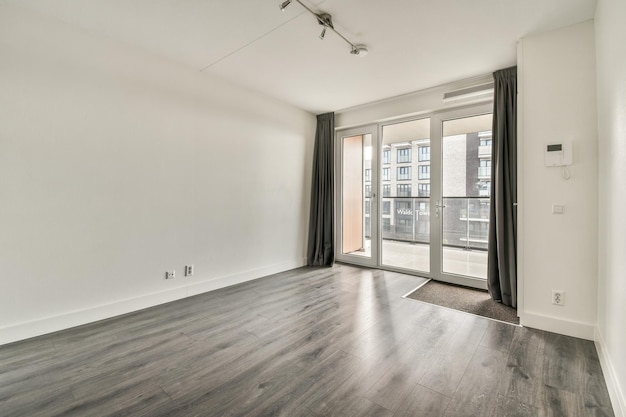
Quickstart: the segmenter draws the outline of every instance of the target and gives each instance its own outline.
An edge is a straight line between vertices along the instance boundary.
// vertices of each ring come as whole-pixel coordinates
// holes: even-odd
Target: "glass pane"
[[[442,272],[486,279],[487,271],[487,253],[491,175],[491,137],[492,115],[488,114],[443,122],[442,162],[443,203],[442,216],[443,231],[442,242]]]
[[[367,257],[371,257],[371,216],[372,208],[371,204],[372,188],[372,134],[360,135],[342,138],[342,165],[343,169],[342,176],[342,205],[343,209],[342,218],[342,253]]]
[[[382,167],[381,184],[382,195],[380,220],[382,227],[382,264],[397,267],[426,272],[430,272],[430,118],[383,126],[383,134],[381,154]]]

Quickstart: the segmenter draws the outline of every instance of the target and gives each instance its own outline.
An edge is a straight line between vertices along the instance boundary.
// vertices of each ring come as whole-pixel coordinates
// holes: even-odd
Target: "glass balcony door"
[[[428,276],[431,270],[430,182],[431,164],[430,156],[431,138],[431,118],[424,118],[399,122],[382,126],[381,166],[382,177],[381,187],[381,266],[402,269]]]
[[[472,287],[486,288],[487,254],[491,176],[491,104],[436,113],[424,117],[340,131],[336,134],[336,258],[341,261],[399,271]]]
[[[491,181],[491,138],[492,120],[491,107],[442,113],[434,118],[433,128],[441,139],[435,149],[440,166],[437,171],[436,189],[433,195],[434,212],[436,220],[436,249],[432,260],[438,264],[438,272],[434,278],[444,281],[468,286],[486,289],[487,265],[487,251],[489,231],[489,216]]]
[[[425,117],[382,125],[381,133],[380,160],[381,183],[380,238],[381,266],[387,268],[471,287],[486,288],[487,249],[491,168],[491,105],[437,113]]]

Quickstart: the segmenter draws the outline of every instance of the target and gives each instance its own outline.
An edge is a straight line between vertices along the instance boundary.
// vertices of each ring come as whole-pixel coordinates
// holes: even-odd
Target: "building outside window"
[[[383,160],[383,164],[390,164],[391,162],[391,152],[389,149],[385,149],[382,154]]]
[[[383,181],[390,181],[391,179],[390,172],[390,168],[383,168]]]
[[[411,167],[409,166],[405,166],[403,167],[398,167],[397,170],[397,179],[400,180],[410,180],[411,178]]]
[[[430,165],[422,165],[420,166],[419,167],[419,171],[418,178],[421,179],[430,179]]]
[[[479,162],[479,169],[478,176],[481,177],[490,177],[491,175],[491,160],[489,159],[481,159]]]
[[[420,146],[418,149],[418,161],[430,161],[430,146]]]
[[[396,233],[404,237],[408,237],[412,235],[413,229],[413,212],[411,204],[411,201],[396,201]]]
[[[397,163],[406,163],[411,162],[411,148],[402,148],[397,150]]]
[[[418,184],[418,197],[430,197],[430,184]]]
[[[389,184],[383,184],[383,197],[390,197],[391,195],[391,185]]]
[[[398,184],[397,187],[397,196],[400,197],[411,197],[411,184]]]
[[[479,191],[479,196],[484,197],[488,197],[490,196],[491,188],[491,181],[481,181],[478,183]]]

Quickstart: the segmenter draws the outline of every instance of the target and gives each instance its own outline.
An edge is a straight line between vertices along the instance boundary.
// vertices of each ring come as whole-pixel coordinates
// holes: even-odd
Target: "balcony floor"
[[[430,245],[417,243],[413,243],[390,240],[383,240],[382,257],[382,264],[388,266],[410,269],[410,270],[428,272],[430,271],[429,263],[430,259]],[[443,271],[447,273],[474,277],[486,279],[487,275],[487,251],[467,250],[448,247],[443,247]],[[370,240],[365,240],[365,251],[352,252],[352,254],[367,257],[371,257],[371,245]]]

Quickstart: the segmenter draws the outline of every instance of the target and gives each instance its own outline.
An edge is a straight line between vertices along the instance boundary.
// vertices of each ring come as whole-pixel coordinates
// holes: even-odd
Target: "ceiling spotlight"
[[[362,57],[367,55],[368,51],[367,47],[364,45],[361,44],[357,45],[353,45],[350,53],[354,55],[360,56]]]
[[[332,16],[329,14],[325,13],[321,13],[316,15],[319,24],[323,26],[323,29],[320,35],[320,39],[323,40],[326,32],[326,30],[329,26],[333,30],[334,28],[332,21]]]
[[[292,1],[293,0],[286,0],[282,3],[281,3],[279,7],[281,11],[283,11],[289,6]]]

